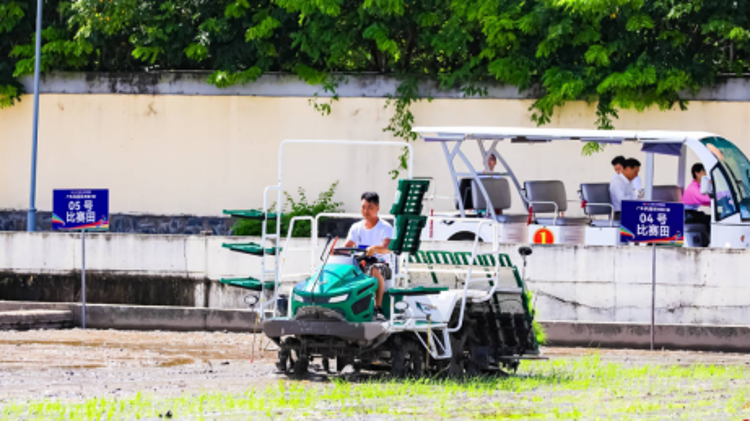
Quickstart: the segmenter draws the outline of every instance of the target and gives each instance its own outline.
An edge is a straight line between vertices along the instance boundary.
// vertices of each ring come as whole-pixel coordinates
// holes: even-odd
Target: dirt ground
[[[37,398],[78,398],[127,396],[140,392],[164,396],[173,396],[192,391],[243,392],[250,388],[269,384],[285,378],[275,373],[273,364],[275,357],[274,345],[259,335],[226,333],[204,333],[148,332],[71,329],[73,330],[0,331],[0,399]],[[648,363],[685,364],[750,365],[750,355],[740,354],[668,351],[607,350],[600,349],[599,353],[601,360],[638,364]],[[582,356],[593,351],[588,349],[546,347],[542,352],[549,358]]]

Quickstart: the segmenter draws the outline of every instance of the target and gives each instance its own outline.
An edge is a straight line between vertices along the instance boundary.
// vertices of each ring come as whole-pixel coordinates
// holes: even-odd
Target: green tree
[[[522,90],[537,88],[541,94],[531,107],[533,121],[540,126],[549,122],[555,110],[569,101],[585,100],[596,105],[596,126],[612,129],[620,109],[687,107],[683,94],[712,84],[721,73],[741,74],[748,70],[750,31],[750,3],[733,0],[367,0],[175,0],[160,2],[141,0],[82,0],[71,2],[51,0],[46,6],[42,70],[138,71],[199,69],[212,71],[208,82],[220,87],[252,82],[269,71],[289,72],[333,95],[329,101],[319,102],[317,96],[310,101],[322,114],[328,114],[347,73],[374,72],[396,76],[401,84],[386,104],[395,111],[386,129],[398,137],[413,140],[411,104],[423,99],[418,87],[421,81],[435,82],[440,89],[461,89],[465,96],[484,96],[490,83],[504,83]],[[21,92],[16,77],[33,71],[33,16],[36,8],[33,0],[0,0],[0,106],[10,106]],[[404,155],[393,175],[407,165]],[[594,152],[598,146],[589,144],[583,151]]]

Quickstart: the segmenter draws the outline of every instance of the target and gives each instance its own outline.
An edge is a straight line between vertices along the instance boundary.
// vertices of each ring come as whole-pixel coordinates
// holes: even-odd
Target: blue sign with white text
[[[74,230],[103,231],[109,229],[109,189],[97,189],[85,190],[53,190],[53,207],[52,224],[54,230]]]
[[[637,242],[676,245],[682,245],[684,241],[684,207],[683,203],[638,201],[623,201],[621,216],[621,242]]]

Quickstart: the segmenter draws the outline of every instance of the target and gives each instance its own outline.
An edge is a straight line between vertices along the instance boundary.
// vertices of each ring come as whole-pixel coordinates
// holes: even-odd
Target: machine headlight
[[[252,307],[259,302],[259,298],[257,295],[249,294],[244,297],[244,299],[245,303]]]
[[[337,303],[345,301],[348,297],[348,294],[344,294],[342,295],[336,296],[329,299],[329,303]]]
[[[304,298],[301,296],[295,293],[294,295],[293,293],[293,300],[298,302],[302,303],[304,302]]]
[[[403,312],[407,310],[409,306],[407,302],[405,301],[400,301],[394,304],[395,309],[401,312]]]

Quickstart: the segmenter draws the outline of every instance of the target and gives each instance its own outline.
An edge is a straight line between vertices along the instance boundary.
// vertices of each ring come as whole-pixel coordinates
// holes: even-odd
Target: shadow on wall
[[[226,289],[225,285],[205,279],[193,279],[189,278],[110,274],[103,272],[87,271],[87,283],[86,294],[87,302],[93,303],[203,307],[207,306],[205,302],[196,302],[196,288],[207,289],[211,288]],[[73,271],[66,274],[25,274],[6,272],[0,273],[0,295],[4,300],[17,301],[62,302],[77,302],[81,300],[81,273]]]

